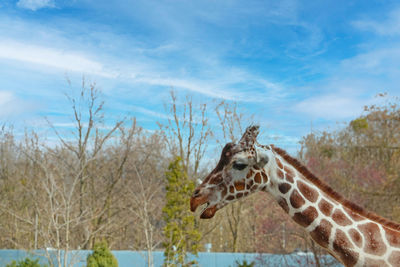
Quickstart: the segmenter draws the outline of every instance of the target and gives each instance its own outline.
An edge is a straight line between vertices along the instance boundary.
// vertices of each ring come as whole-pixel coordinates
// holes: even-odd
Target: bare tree
[[[72,107],[75,129],[72,133],[72,139],[60,133],[59,129],[49,122],[60,141],[60,146],[49,146],[45,143],[40,144],[34,134],[26,139],[25,146],[22,150],[25,158],[26,171],[22,176],[26,180],[23,185],[19,187],[23,190],[22,196],[29,196],[31,201],[24,209],[23,202],[18,201],[16,207],[8,212],[18,223],[18,228],[25,224],[27,228],[35,228],[35,248],[41,240],[42,246],[53,249],[45,251],[50,259],[55,252],[58,266],[67,266],[70,248],[90,248],[95,241],[95,235],[117,228],[118,216],[123,207],[116,207],[120,204],[113,200],[119,195],[115,192],[124,186],[117,187],[123,176],[125,164],[130,153],[137,130],[135,120],[127,130],[122,126],[123,121],[118,121],[111,127],[105,126],[103,118],[103,102],[99,100],[99,92],[93,83],[87,88],[84,81],[78,98],[68,96]],[[13,204],[9,203],[8,207],[2,206],[3,210],[11,209]],[[99,174],[99,165],[103,171]]]
[[[238,142],[237,137],[241,136],[243,129],[243,123],[251,121],[251,116],[247,120],[243,114],[238,112],[237,103],[229,103],[224,101],[220,101],[215,108],[215,112],[219,120],[220,130],[222,130],[223,136],[221,139],[215,139],[222,147],[225,143],[230,142]]]
[[[148,266],[154,266],[153,259],[153,251],[161,244],[162,240],[161,213],[165,195],[163,191],[164,185],[164,166],[167,162],[164,158],[164,145],[158,141],[161,139],[158,132],[149,137],[144,136],[140,139],[135,152],[131,157],[127,167],[130,179],[128,186],[129,193],[128,198],[130,201],[128,208],[129,212],[132,217],[129,221],[133,221],[136,227],[135,234],[140,239],[133,248],[137,249],[145,249],[147,252],[147,262]]]
[[[237,142],[237,137],[241,135],[242,131],[242,124],[244,121],[244,115],[238,112],[236,103],[229,103],[222,101],[216,106],[215,111],[217,115],[219,120],[220,128],[222,130],[223,136],[222,140],[216,140],[222,146],[229,142]],[[238,250],[237,242],[239,237],[239,232],[241,221],[242,210],[244,201],[239,201],[231,205],[230,209],[225,209],[227,223],[231,234],[231,250],[236,253]]]
[[[166,108],[170,115],[167,126],[159,123],[160,128],[165,135],[165,139],[170,153],[174,156],[179,156],[182,160],[185,172],[189,175],[189,177],[197,178],[201,162],[207,147],[207,142],[212,133],[212,132],[208,124],[207,111],[207,104],[201,104],[198,109],[195,108],[191,97],[187,96],[184,103],[179,103],[177,97],[173,91],[171,91],[171,103]]]

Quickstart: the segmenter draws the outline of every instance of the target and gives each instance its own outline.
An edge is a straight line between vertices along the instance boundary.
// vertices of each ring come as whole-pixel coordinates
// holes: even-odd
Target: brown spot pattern
[[[342,196],[308,170],[305,166],[296,159],[292,157],[285,151],[272,145],[271,144],[271,149],[287,162],[293,169],[295,169],[296,174],[299,173],[306,179],[318,187],[322,191],[332,199],[336,202],[340,202],[346,207],[352,210],[359,215],[359,220],[365,220],[366,218],[380,223],[381,225],[400,231],[400,223],[398,223],[391,221],[379,216],[372,212],[369,212],[356,204],[347,200]]]
[[[333,207],[333,205],[326,201],[327,200],[322,199],[321,200],[318,205],[318,206],[320,210],[324,215],[329,216],[331,215]]]
[[[229,192],[232,193],[236,192],[235,191],[233,186],[230,186],[229,188]]]
[[[279,168],[282,169],[283,169],[283,165],[280,160],[276,157],[276,162]]]
[[[221,192],[221,196],[222,198],[226,196],[225,195],[227,194],[227,187],[225,185],[221,185],[220,188]]]
[[[322,219],[319,225],[311,232],[310,233],[311,237],[320,245],[325,248],[327,248],[329,244],[329,240],[332,228],[332,224],[328,221],[324,219]]]
[[[252,177],[254,173],[253,170],[250,169],[250,170],[247,175],[246,178],[251,178]]]
[[[287,172],[285,176],[287,181],[291,183],[294,183],[294,180],[292,175],[288,173]]]
[[[294,189],[290,197],[290,204],[295,208],[299,208],[305,204],[305,201],[301,196],[296,189]]]
[[[294,171],[292,170],[293,169],[287,166],[284,166],[284,170],[286,174],[285,175],[287,181],[291,183],[294,183],[294,178],[293,178],[295,175]]]
[[[306,227],[310,225],[318,216],[318,214],[317,210],[313,207],[312,208],[311,206],[304,210],[305,211],[295,213],[293,216],[294,221],[295,221],[300,225],[304,227]]]
[[[355,212],[348,208],[345,208],[346,213],[350,216],[350,218],[354,220],[355,221],[361,221],[366,219]]]
[[[288,166],[284,166],[284,170],[286,173],[291,175],[292,177],[296,175],[295,174],[292,168]]]
[[[204,180],[202,184],[206,184],[209,183],[210,179],[211,179],[211,175],[210,175],[208,176],[204,179]]]
[[[362,239],[361,235],[358,231],[354,229],[350,229],[349,232],[349,234],[352,240],[357,246],[361,248],[362,246]]]
[[[365,244],[364,245],[365,252],[376,255],[380,256],[384,254],[386,250],[386,246],[383,242],[382,237],[381,237],[378,225],[374,223],[367,223],[365,224],[357,226],[362,233],[364,237]]]
[[[260,190],[266,192],[268,192],[268,186],[266,185],[264,185],[260,187]]]
[[[279,184],[278,188],[281,193],[284,194],[285,194],[290,190],[291,186],[290,184],[286,183],[283,183]]]
[[[237,191],[241,191],[245,189],[245,183],[243,182],[234,182],[234,187],[235,187]]]
[[[385,227],[384,228],[385,232],[387,241],[388,241],[391,246],[395,247],[400,248],[400,233]]]
[[[221,183],[223,179],[221,175],[213,175],[208,182],[210,184],[217,184]]]
[[[262,171],[263,183],[267,183],[268,181],[268,176],[263,172]]]
[[[252,191],[256,191],[258,189],[258,185],[256,184],[254,184],[251,188],[250,190]]]
[[[303,182],[299,180],[297,183],[299,189],[301,193],[302,193],[305,198],[312,202],[316,202],[316,201],[318,198],[318,192],[307,185]]]
[[[279,168],[277,171],[277,175],[280,179],[284,179],[284,174]]]
[[[238,193],[236,196],[236,198],[241,198],[243,195],[243,193]]]
[[[394,253],[393,251],[389,257],[389,263],[390,263],[394,266],[399,266],[400,264],[400,251],[394,251]]]
[[[284,198],[280,198],[278,201],[278,203],[283,209],[287,214],[289,211],[289,207],[285,199]]]
[[[377,260],[370,258],[366,258],[364,264],[364,266],[373,267],[385,267],[389,266],[384,262],[386,261],[381,260]]]
[[[232,195],[229,195],[227,198],[228,201],[234,200],[236,198]]]
[[[342,226],[344,226],[352,224],[352,222],[343,212],[338,209],[336,209],[332,215],[332,219],[338,224]]]
[[[261,174],[259,173],[260,172],[256,173],[254,180],[256,183],[260,184],[262,180],[261,178]]]
[[[353,247],[344,232],[339,229],[337,229],[333,244],[333,248],[341,260],[345,265],[346,266],[353,266],[357,263],[359,254],[351,250]]]

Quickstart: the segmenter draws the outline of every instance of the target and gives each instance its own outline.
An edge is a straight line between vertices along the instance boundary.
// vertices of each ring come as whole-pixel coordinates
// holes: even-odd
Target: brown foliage
[[[381,106],[369,106],[365,108],[365,115],[351,121],[346,128],[333,132],[311,133],[303,139],[301,157],[311,171],[323,179],[337,191],[346,197],[373,211],[379,211],[379,214],[400,222],[397,208],[399,202],[400,182],[399,170],[400,166],[400,108],[397,103],[388,102]]]

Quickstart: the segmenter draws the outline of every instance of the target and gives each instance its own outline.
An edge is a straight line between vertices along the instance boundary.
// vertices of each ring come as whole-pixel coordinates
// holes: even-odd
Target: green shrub
[[[177,157],[174,161],[171,162],[165,175],[167,181],[166,188],[166,202],[163,211],[163,218],[166,223],[164,229],[165,242],[163,243],[164,249],[164,266],[192,266],[197,264],[196,261],[189,261],[188,254],[189,252],[196,255],[199,248],[199,243],[201,236],[195,222],[195,218],[189,207],[190,198],[195,188],[195,184],[194,181],[189,179],[184,169],[181,158]]]
[[[254,261],[250,262],[248,262],[245,260],[244,260],[241,262],[240,263],[237,259],[236,261],[236,266],[239,267],[253,267],[255,266],[255,262]]]
[[[114,256],[110,251],[109,249],[106,241],[102,241],[102,242],[97,243],[94,245],[94,249],[92,253],[88,255],[87,260],[87,267],[118,267],[118,263],[116,258]]]
[[[47,265],[42,265],[38,263],[39,259],[33,260],[32,260],[29,258],[24,258],[26,259],[16,262],[17,261],[12,261],[11,263],[6,265],[6,267],[47,267]]]

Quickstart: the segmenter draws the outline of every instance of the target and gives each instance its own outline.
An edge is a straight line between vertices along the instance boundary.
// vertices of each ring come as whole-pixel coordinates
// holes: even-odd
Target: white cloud
[[[52,0],[20,0],[17,2],[17,6],[21,8],[28,9],[35,11],[42,8],[54,8],[55,6],[54,1]]]
[[[359,20],[352,22],[353,26],[361,30],[370,31],[374,32],[379,35],[386,35],[391,36],[400,34],[400,8],[399,8],[390,12],[386,20],[381,21],[365,19],[363,20]]]
[[[363,53],[361,53],[351,58],[342,61],[342,69],[347,72],[356,73],[369,73],[372,75],[378,75],[385,74],[383,75],[396,74],[399,78],[400,72],[398,65],[400,58],[400,49],[396,44],[392,47],[388,48],[379,48]]]
[[[100,77],[92,77],[103,84],[106,83],[100,78],[111,78],[123,83],[135,86],[149,85],[149,88],[163,87],[168,89],[172,87],[198,93],[208,97],[243,102],[261,102],[272,98],[283,97],[283,88],[267,78],[256,75],[241,67],[236,67],[224,62],[224,51],[214,50],[207,50],[173,39],[168,42],[155,45],[150,45],[129,37],[116,34],[107,29],[67,20],[68,24],[61,24],[62,27],[57,27],[60,22],[45,26],[36,22],[4,17],[0,17],[0,25],[12,25],[1,29],[4,33],[0,40],[0,59],[8,59],[1,62],[0,67],[5,68],[10,64],[10,59],[30,64],[19,64],[20,68],[37,69],[59,75],[67,72],[72,74],[92,74]],[[178,60],[179,56],[185,56],[186,60],[182,62]],[[113,49],[103,44],[108,44],[112,39]],[[79,36],[88,36],[83,41]],[[68,30],[74,28],[74,33]],[[113,90],[120,90],[114,86]]]
[[[31,109],[31,104],[27,103],[25,103],[16,97],[12,92],[3,90],[0,90],[0,118],[11,117],[15,115],[18,115],[25,110]]]
[[[52,126],[59,128],[77,128],[77,123],[73,122],[55,122],[57,123],[52,123]],[[114,125],[96,125],[96,128],[102,130],[110,130],[114,128]],[[89,127],[88,126],[88,123],[84,123],[81,125],[85,128]],[[47,121],[46,122],[46,126],[48,126]]]
[[[155,86],[169,87],[186,90],[201,94],[208,97],[229,100],[244,102],[259,102],[267,96],[264,92],[257,92],[258,88],[268,92],[274,92],[268,95],[278,95],[277,92],[282,91],[281,86],[260,77],[255,76],[244,70],[231,68],[226,68],[216,62],[210,68],[214,69],[215,77],[209,77],[207,82],[203,81],[196,77],[187,75],[182,76],[168,70],[159,69],[160,64],[168,66],[168,62],[152,61],[145,63],[146,58],[143,58],[138,61],[128,62],[116,58],[114,63],[109,59],[103,60],[89,58],[84,52],[76,51],[63,48],[48,47],[44,45],[33,45],[10,39],[6,40],[0,40],[0,58],[25,62],[40,66],[50,70],[57,69],[65,73],[65,71],[78,73],[91,74],[107,78],[117,78],[133,84],[140,83]],[[107,67],[109,66],[119,66],[117,67]]]
[[[364,106],[370,102],[359,98],[344,95],[332,94],[322,95],[309,98],[304,100],[300,102],[294,106],[295,111],[303,113],[308,115],[313,118],[318,119],[322,119],[341,120],[345,119],[354,118],[361,115]],[[349,88],[347,92],[351,92],[351,88]]]
[[[165,113],[162,113],[158,112],[145,108],[138,106],[137,106],[131,105],[133,106],[129,106],[136,112],[141,113],[148,116],[164,119],[173,119],[172,117]]]
[[[212,87],[212,85],[195,81],[188,79],[166,78],[159,78],[155,76],[151,77],[136,78],[135,82],[141,82],[152,85],[171,86],[169,87],[182,88],[194,92],[202,94],[207,96],[212,97],[229,100],[237,100],[238,96],[232,92],[226,91],[222,91]]]
[[[378,94],[386,92],[391,96],[399,96],[400,72],[398,61],[400,61],[400,49],[395,45],[391,44],[384,48],[372,48],[367,51],[344,60],[330,73],[330,77],[314,84],[310,84],[307,88],[298,88],[305,93],[307,89],[315,94],[301,101],[294,106],[294,111],[304,114],[314,119],[318,119],[342,121],[353,119],[362,114],[364,106],[380,103],[378,98],[374,97]]]
[[[115,77],[115,74],[105,70],[103,65],[99,62],[90,59],[84,55],[81,54],[74,51],[70,51],[42,46],[38,46],[26,44],[20,42],[5,40],[0,40],[0,58],[21,61],[45,66],[49,67],[62,69],[64,71],[69,71],[94,74],[105,77]]]
[[[72,122],[65,123],[59,122],[57,123],[53,123],[52,125],[56,127],[71,128],[77,127],[76,126],[76,124]]]
[[[6,105],[6,104],[10,103],[13,99],[14,98],[12,93],[7,91],[0,91],[0,106]]]

